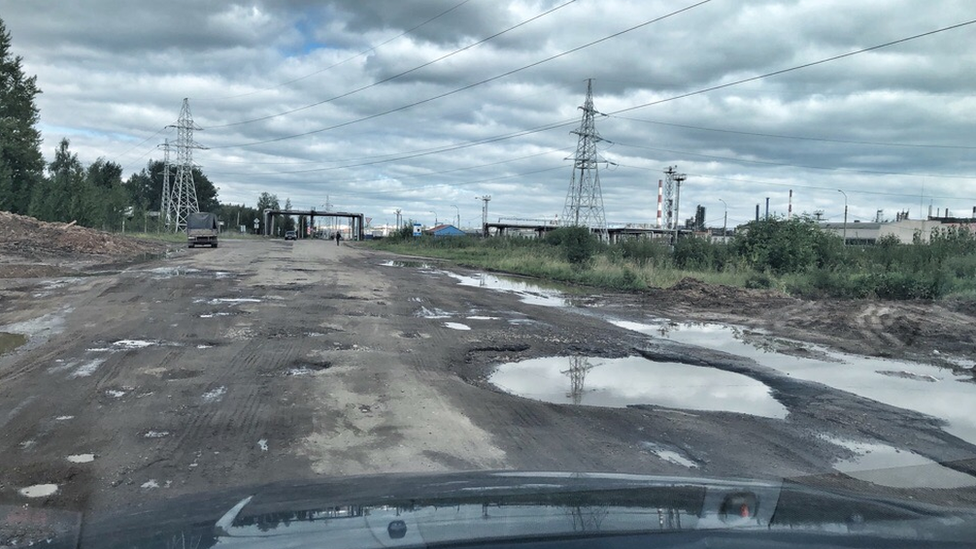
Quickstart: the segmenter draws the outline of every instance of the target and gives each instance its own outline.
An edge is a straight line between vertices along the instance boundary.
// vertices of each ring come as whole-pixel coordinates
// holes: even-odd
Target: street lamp
[[[727,235],[727,204],[724,200],[719,198],[718,200],[724,205],[723,228],[723,243],[725,242]]]
[[[844,215],[843,230],[842,237],[845,246],[847,244],[846,235],[847,224],[848,218],[848,198],[846,194],[843,190],[837,189],[844,197],[844,201],[845,205],[844,210]]]
[[[460,216],[459,209],[457,205],[451,205],[455,208],[456,212],[456,222],[457,224],[456,226],[459,230],[461,224],[460,220]]]
[[[439,224],[437,216],[437,213],[434,211],[432,210],[428,212],[434,214],[435,218],[435,226]]]

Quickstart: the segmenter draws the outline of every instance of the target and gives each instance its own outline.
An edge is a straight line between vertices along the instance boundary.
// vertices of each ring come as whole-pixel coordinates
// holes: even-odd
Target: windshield
[[[794,2],[496,1],[159,3],[126,10],[102,0],[77,4],[4,1],[0,16],[0,443],[0,546],[67,540],[70,532],[136,532],[152,516],[175,531],[180,521],[208,527],[208,543],[337,527],[420,543],[447,543],[451,532],[466,532],[468,544],[498,535],[546,538],[577,532],[633,532],[649,521],[672,532],[809,526],[906,538],[901,512],[960,526],[959,513],[976,513],[976,178],[971,141],[974,5],[955,1],[834,4]],[[835,500],[806,490],[843,495],[843,517],[786,503]],[[498,523],[454,528],[498,507]],[[353,481],[379,488],[368,498],[340,488]]]

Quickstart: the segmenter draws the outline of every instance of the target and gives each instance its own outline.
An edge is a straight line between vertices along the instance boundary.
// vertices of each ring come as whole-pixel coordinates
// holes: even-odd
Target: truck
[[[218,247],[218,241],[219,225],[217,217],[214,213],[204,212],[190,213],[187,218],[187,227],[188,247],[192,248],[199,245],[208,245],[213,248]]]

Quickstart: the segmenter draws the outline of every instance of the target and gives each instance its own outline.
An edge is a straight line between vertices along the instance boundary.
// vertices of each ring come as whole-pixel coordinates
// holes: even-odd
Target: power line
[[[402,72],[333,97],[286,111],[278,113],[232,123],[210,126],[210,129],[214,129],[237,126],[266,120],[290,114],[341,99],[402,77],[480,45],[509,32],[555,12],[577,1],[578,0],[570,0],[564,3],[497,33],[432,60]]]
[[[742,183],[746,183],[789,188],[801,188],[836,192],[836,185],[822,186],[790,182],[775,182],[749,179],[724,177],[699,173],[688,173],[696,178]],[[865,194],[883,196],[906,197],[914,199],[919,199],[920,194],[884,192],[860,189],[846,190],[853,194]],[[970,196],[947,196],[925,195],[926,198],[953,200],[972,200],[976,197]],[[659,169],[617,163],[620,167],[658,173]]]
[[[742,163],[821,170],[834,171],[841,171],[874,175],[894,175],[918,177],[925,177],[951,179],[976,179],[974,175],[948,175],[911,173],[875,170],[865,170],[832,166],[816,166],[759,160],[754,160],[692,152],[623,143],[618,141],[613,144],[624,147],[663,152],[671,154],[693,156],[711,159]]]
[[[702,131],[762,137],[834,143],[897,147],[965,150],[975,150],[976,146],[931,144],[905,143],[885,142],[828,138],[818,137],[763,133],[697,126],[685,124],[672,123],[624,116],[616,116],[615,118],[649,124]]]
[[[704,88],[675,96],[621,109],[607,114],[611,116],[685,98],[760,80],[811,67],[876,50],[911,41],[936,34],[968,26],[976,23],[976,19],[973,19],[945,27],[899,39],[894,40],[877,45],[833,56],[799,65],[733,81]]]
[[[520,72],[543,64],[617,37],[630,32],[675,16],[710,2],[712,0],[703,0],[696,3],[644,22],[604,37],[524,66],[447,92],[389,110],[345,122],[331,126],[296,134],[258,141],[212,148],[237,148],[282,141],[299,137],[303,137],[348,126],[409,109],[413,107],[447,97],[458,93]]]
[[[541,152],[510,159],[477,165],[419,174],[399,176],[395,179],[404,179],[420,177],[427,177],[435,175],[440,175],[500,165],[542,156],[556,152],[565,152],[570,148],[562,148],[560,149],[552,149]],[[272,175],[302,173],[307,173],[308,169],[296,172],[281,171],[256,173],[252,172],[210,172],[209,175],[216,176],[241,175]],[[363,183],[386,180],[387,178],[382,179],[373,179],[369,180],[357,179],[342,180],[330,179],[330,183],[347,182]],[[354,165],[346,165],[317,169],[320,171],[344,169],[350,167],[357,167]]]
[[[472,0],[464,0],[459,3],[415,26],[375,46],[372,46],[365,50],[327,67],[300,77],[280,83],[276,85],[236,95],[227,96],[210,100],[211,101],[219,101],[244,97],[285,86],[294,83],[328,71],[334,68],[361,57],[403,37],[440,18],[470,2]]]

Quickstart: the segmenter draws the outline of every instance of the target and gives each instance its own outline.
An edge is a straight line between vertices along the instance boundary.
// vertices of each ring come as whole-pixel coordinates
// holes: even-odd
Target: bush
[[[562,227],[547,234],[544,242],[561,248],[566,259],[571,264],[578,267],[584,266],[591,261],[599,246],[599,240],[585,227],[574,226],[576,227]]]

